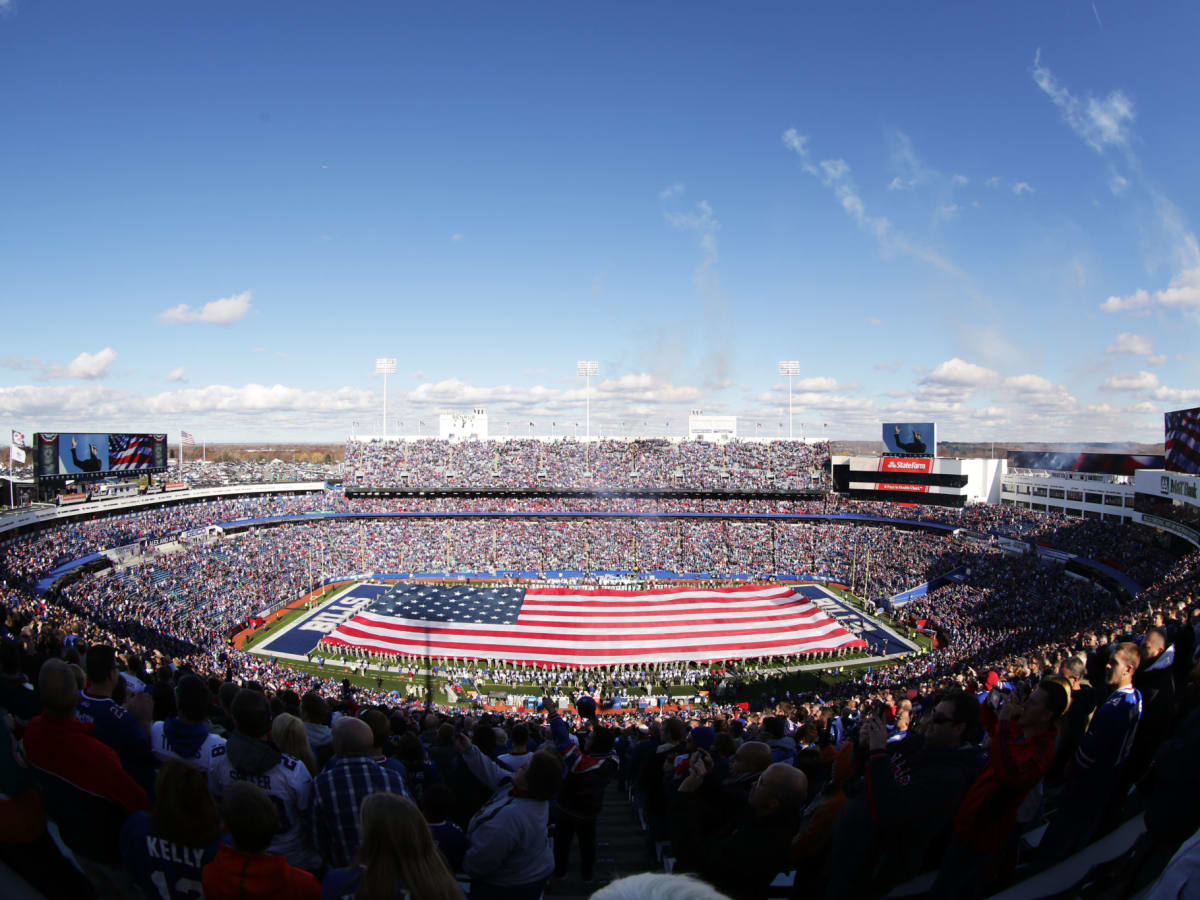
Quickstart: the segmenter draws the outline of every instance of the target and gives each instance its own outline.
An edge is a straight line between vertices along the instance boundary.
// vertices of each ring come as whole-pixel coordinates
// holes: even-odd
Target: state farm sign
[[[926,457],[880,457],[878,471],[885,472],[932,473],[934,459]]]

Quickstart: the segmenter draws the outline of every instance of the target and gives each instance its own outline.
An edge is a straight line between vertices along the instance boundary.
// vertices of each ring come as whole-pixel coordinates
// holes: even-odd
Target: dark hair
[[[260,854],[269,846],[279,827],[279,815],[270,796],[258,786],[242,781],[234,781],[225,787],[220,807],[221,815],[232,838],[235,849],[243,853]]]
[[[1046,679],[1040,683],[1039,688],[1046,694],[1047,700],[1046,705],[1052,714],[1052,720],[1057,721],[1062,718],[1070,704],[1070,691],[1056,680]]]
[[[685,738],[686,734],[686,726],[682,720],[674,717],[666,720],[662,726],[662,736],[665,742],[677,743]]]
[[[496,742],[495,732],[492,727],[481,722],[481,723],[475,726],[472,733],[472,741],[483,753],[487,754],[494,750]]]
[[[530,737],[529,727],[524,722],[519,722],[513,726],[510,735],[510,739],[513,745],[527,745]]]
[[[87,650],[85,672],[90,683],[98,683],[106,681],[117,667],[115,648],[109,645],[94,645]]]
[[[425,787],[422,804],[425,818],[429,823],[436,823],[446,821],[449,817],[455,805],[455,797],[453,791],[446,785],[442,783],[437,783]]]
[[[785,731],[783,718],[773,716],[763,719],[761,726],[761,730],[765,736],[775,739],[781,739],[784,735]]]
[[[397,757],[407,765],[412,764],[418,767],[424,762],[425,754],[424,748],[419,738],[411,732],[406,732],[397,739]]]
[[[616,733],[615,729],[604,727],[598,727],[593,732],[589,748],[589,752],[594,755],[606,754],[612,751],[616,737]]]
[[[187,674],[180,679],[175,691],[178,710],[178,714],[184,718],[194,722],[204,721],[208,717],[211,707],[211,695],[205,682],[194,674]]]
[[[323,697],[315,691],[308,691],[301,697],[300,706],[302,713],[302,717],[312,723],[323,725],[327,724],[329,716],[328,707]]]
[[[953,691],[945,697],[943,701],[952,703],[954,707],[953,720],[955,724],[962,724],[967,727],[963,737],[972,741],[980,723],[980,704],[977,698],[973,695],[964,691]]]
[[[526,777],[526,785],[529,795],[535,799],[550,801],[560,789],[563,776],[562,763],[557,756],[546,750],[539,750],[529,759]]]
[[[151,818],[151,831],[156,836],[189,847],[208,847],[220,838],[220,817],[209,787],[207,773],[178,759],[168,758],[159,770],[155,785],[156,799]]]
[[[241,689],[234,681],[225,681],[220,686],[218,692],[218,698],[223,710],[228,710],[231,706],[233,700]]]
[[[373,737],[373,745],[382,749],[387,746],[391,735],[390,724],[386,716],[381,710],[371,708],[363,711],[360,715],[360,719],[370,727]]]
[[[262,738],[270,732],[271,722],[270,707],[266,696],[260,692],[248,689],[241,689],[234,698],[229,708],[237,730],[253,738]]]

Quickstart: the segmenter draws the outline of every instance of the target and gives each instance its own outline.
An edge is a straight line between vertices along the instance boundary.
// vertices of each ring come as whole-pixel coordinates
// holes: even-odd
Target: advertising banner
[[[933,471],[933,459],[929,457],[925,458],[899,457],[880,457],[877,470],[881,472],[896,473],[900,472],[928,474]]]
[[[1136,455],[1089,453],[1027,451],[1010,451],[1007,455],[1008,468],[1021,468],[1037,470],[1117,475],[1131,475],[1142,469],[1159,469],[1164,467],[1164,457],[1155,455]]]
[[[936,455],[936,423],[882,423],[882,439],[887,453],[891,454]]]

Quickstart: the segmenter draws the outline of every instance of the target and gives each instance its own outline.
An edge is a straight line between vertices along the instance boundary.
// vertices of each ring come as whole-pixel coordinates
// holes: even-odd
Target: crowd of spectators
[[[1042,521],[1021,532],[1138,571],[1147,587],[1131,607],[1043,559],[890,527],[715,520],[325,520],[260,530],[153,556],[35,598],[26,583],[74,552],[216,521],[313,509],[320,500],[282,497],[279,501],[225,501],[78,524],[5,546],[0,694],[3,734],[0,858],[49,896],[125,895],[136,887],[154,897],[271,895],[393,897],[399,884],[414,896],[459,897],[455,875],[471,879],[471,897],[533,897],[570,871],[596,878],[597,820],[611,780],[630,793],[645,822],[648,847],[665,846],[677,872],[694,872],[728,897],[762,897],[780,871],[795,870],[795,896],[876,896],[922,871],[937,871],[934,897],[974,896],[1054,864],[1140,808],[1149,832],[1139,857],[1115,876],[1145,885],[1200,823],[1194,764],[1200,738],[1195,650],[1200,614],[1200,552],[1174,562],[1095,523]],[[227,628],[255,610],[301,593],[315,571],[519,568],[781,572],[790,569],[867,582],[870,594],[889,594],[954,567],[963,576],[904,607],[904,620],[938,636],[935,651],[855,674],[821,693],[801,693],[787,680],[751,685],[746,670],[723,673],[729,690],[703,709],[601,708],[580,697],[569,712],[548,698],[537,711],[482,713],[307,674],[227,646]],[[713,674],[697,667],[652,670],[630,667],[603,683],[590,672],[542,677],[549,692],[644,690],[648,681],[694,683]],[[1017,512],[963,512],[961,524],[980,530],[1030,524]],[[1049,812],[1051,826],[1034,851],[1017,840]],[[518,678],[511,670],[487,671],[488,679]]]
[[[826,486],[830,455],[828,442],[772,441],[732,441],[724,443],[654,439],[576,441],[568,439],[447,440],[430,438],[418,440],[351,440],[346,445],[344,469],[347,484],[365,487],[495,487],[559,489],[810,490]]]

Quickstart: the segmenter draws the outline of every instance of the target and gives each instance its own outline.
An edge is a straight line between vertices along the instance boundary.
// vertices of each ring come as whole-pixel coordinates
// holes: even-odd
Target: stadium
[[[545,704],[570,721],[587,712],[615,737],[612,773],[648,853],[669,872],[689,850],[638,773],[637,756],[670,745],[670,721],[769,747],[769,757],[833,788],[834,757],[855,747],[865,723],[878,716],[889,742],[901,738],[939,696],[1026,697],[1082,660],[1097,685],[1108,647],[1147,630],[1164,635],[1184,692],[1200,610],[1196,473],[1168,415],[1168,457],[1014,453],[1004,460],[939,457],[932,425],[918,455],[893,446],[901,426],[883,424],[884,456],[836,456],[826,441],[738,440],[736,422],[694,421],[691,439],[490,438],[483,410],[447,417],[445,438],[348,438],[342,465],[308,465],[299,480],[273,483],[262,472],[214,484],[205,460],[169,462],[166,435],[34,434],[31,489],[41,501],[10,511],[2,521],[7,630],[17,640],[10,675],[17,676],[24,656],[111,643],[124,666],[122,686],[152,685],[156,703],[183,672],[206,679],[213,701],[229,683],[260,684],[280,713],[303,715],[302,696],[337,711],[384,709],[389,742],[438,720],[472,723],[478,740],[509,742],[516,722],[541,727]],[[756,886],[754,895],[786,896],[799,868],[833,854],[837,836],[800,829],[813,858],[792,848]],[[1160,711],[1158,722],[1135,733],[1121,789],[1138,784],[1172,734],[1172,716]],[[1114,797],[1097,831],[1138,832],[1145,824]],[[1100,859],[1099,841],[1078,846],[1038,881],[1068,865],[1086,873]],[[81,471],[73,447],[108,440],[111,453],[99,472]],[[1056,818],[1041,812],[1015,826],[1038,838]],[[937,875],[918,875],[896,889],[926,891]],[[120,853],[91,839],[87,853]]]
[[[0,483],[0,898],[206,900],[1102,900],[1200,897],[1200,245],[1195,93],[1200,5],[1113,3],[662,3],[642,4],[53,2],[0,0],[1,295],[0,418],[10,433]]]

